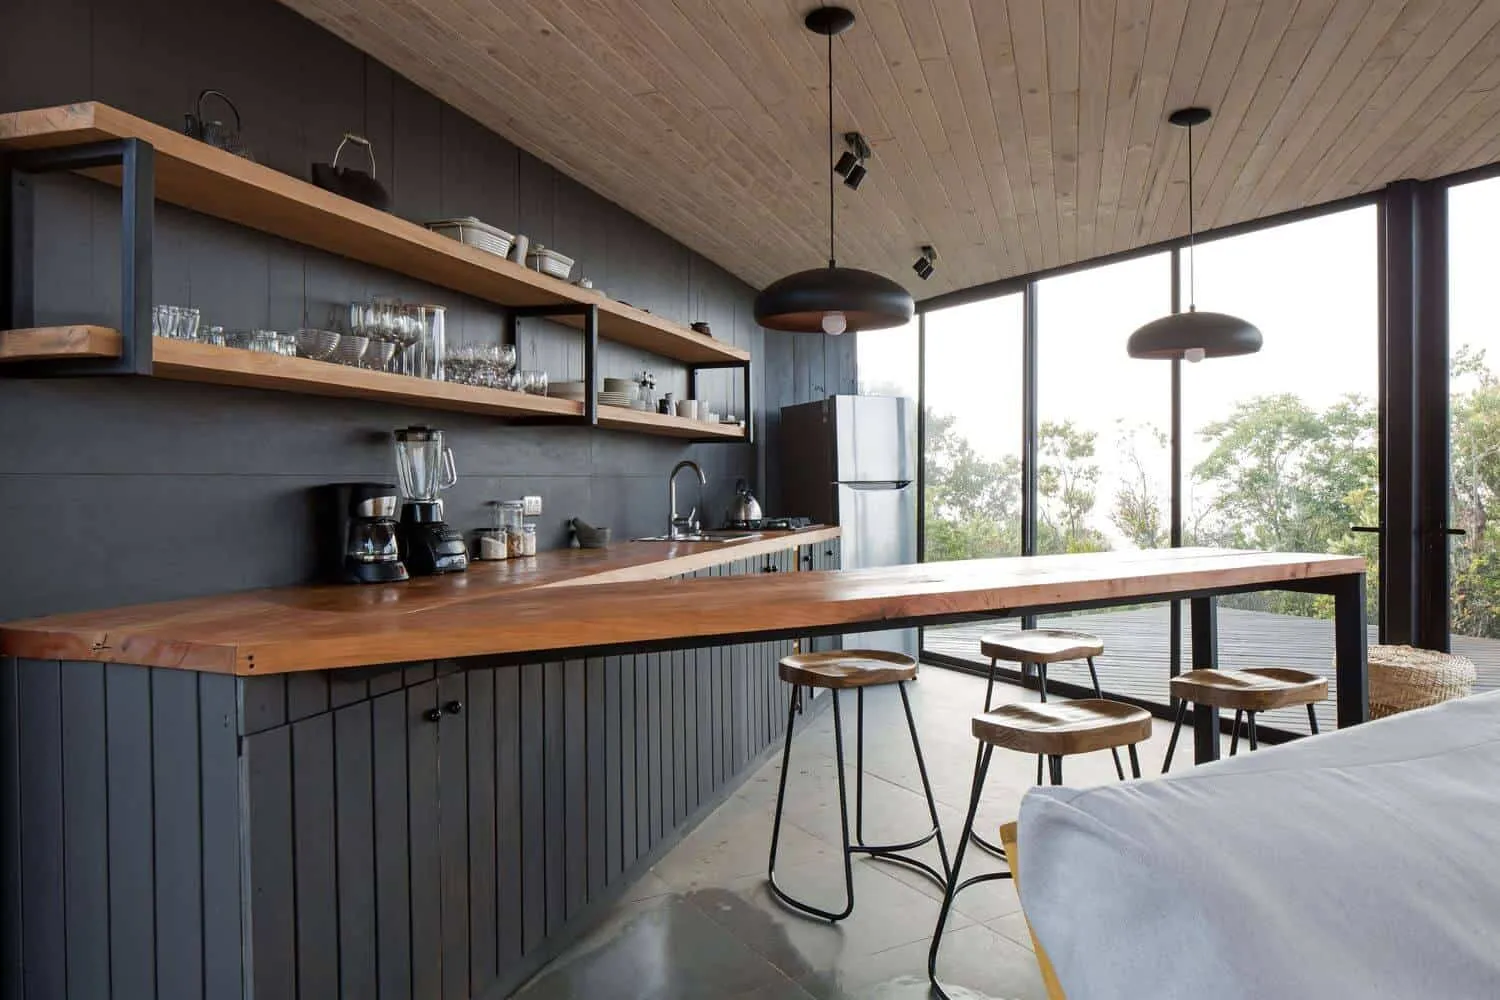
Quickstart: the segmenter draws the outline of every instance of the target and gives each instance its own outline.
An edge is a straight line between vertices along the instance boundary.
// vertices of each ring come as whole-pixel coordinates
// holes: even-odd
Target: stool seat
[[[881,650],[838,650],[834,651],[800,653],[787,656],[779,660],[779,675],[782,681],[801,686],[831,689],[851,689],[909,681],[917,675],[917,660],[905,654]]]
[[[1009,633],[998,633],[982,636],[980,642],[982,655],[990,658],[1014,662],[1043,664],[1087,658],[1102,655],[1104,648],[1102,640],[1091,634],[1068,630],[1035,629]]]
[[[1328,696],[1328,682],[1326,678],[1304,671],[1286,668],[1249,668],[1242,670],[1197,669],[1182,674],[1170,680],[1171,694],[1179,699],[1218,708],[1255,712],[1322,701]]]
[[[1105,699],[1081,699],[1065,702],[1009,704],[973,718],[971,731],[977,739],[994,746],[1050,756],[1074,755],[1135,744],[1146,740],[1151,736],[1152,722],[1149,712],[1135,706]]]

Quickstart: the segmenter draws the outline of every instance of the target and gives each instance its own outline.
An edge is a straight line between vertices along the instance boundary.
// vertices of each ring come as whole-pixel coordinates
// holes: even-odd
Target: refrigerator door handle
[[[911,480],[901,480],[897,481],[863,482],[840,482],[836,484],[855,491],[878,491],[896,489],[903,489],[911,485]]]

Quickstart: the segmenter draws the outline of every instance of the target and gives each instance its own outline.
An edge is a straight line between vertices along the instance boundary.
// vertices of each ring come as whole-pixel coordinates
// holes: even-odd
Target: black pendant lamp
[[[1189,302],[1187,311],[1166,316],[1146,324],[1135,331],[1128,340],[1127,349],[1130,356],[1136,358],[1200,361],[1206,358],[1226,357],[1259,352],[1264,341],[1260,330],[1245,320],[1223,313],[1197,311],[1195,307],[1195,244],[1192,137],[1192,128],[1210,120],[1211,113],[1207,108],[1191,107],[1173,111],[1167,120],[1173,125],[1187,129],[1189,237]]]
[[[834,183],[831,169],[829,179],[829,255],[827,267],[793,273],[769,285],[755,298],[754,311],[756,322],[764,328],[795,332],[821,332],[836,336],[847,331],[875,330],[905,325],[915,313],[912,296],[897,282],[870,271],[837,266],[835,258]],[[834,36],[854,25],[855,15],[845,8],[828,6],[813,10],[804,18],[807,29],[828,38],[828,90],[829,163],[831,168],[834,150],[832,49]]]

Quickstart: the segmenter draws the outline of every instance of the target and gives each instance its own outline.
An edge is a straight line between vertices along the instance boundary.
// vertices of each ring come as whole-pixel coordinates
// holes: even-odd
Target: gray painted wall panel
[[[66,990],[66,968],[63,855],[64,839],[62,712],[59,670],[56,661],[20,660],[19,665],[19,717],[21,745],[27,750],[21,757],[19,770],[21,873],[24,987],[29,996],[62,996]]]
[[[151,727],[152,712],[149,671],[140,668],[109,664],[105,672],[109,812],[108,816],[111,949],[110,960],[112,995],[119,998],[152,997],[156,991],[155,958],[153,804]]]
[[[61,666],[61,692],[68,711],[63,715],[64,861],[66,875],[65,906],[67,917],[67,970],[69,987],[79,996],[107,997],[109,989],[108,826],[99,820],[107,815],[107,792],[104,665],[96,663],[66,663]],[[238,954],[239,938],[237,926],[233,943]],[[233,774],[229,788],[234,792],[238,780]],[[234,862],[237,881],[238,857]]]
[[[152,759],[155,800],[155,901],[157,996],[166,1000],[191,1000],[203,997],[203,913],[198,682],[199,674],[181,671],[155,670],[150,671],[152,707]]]

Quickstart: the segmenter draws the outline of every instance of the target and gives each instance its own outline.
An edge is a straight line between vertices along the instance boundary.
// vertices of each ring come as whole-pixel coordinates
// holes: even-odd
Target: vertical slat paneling
[[[470,990],[475,995],[482,995],[498,973],[497,961],[499,881],[497,874],[497,846],[496,781],[497,757],[495,723],[495,669],[481,668],[468,671],[465,713],[468,749],[467,796],[468,812],[468,837]],[[518,817],[508,812],[503,820],[507,825],[514,824]]]
[[[410,888],[412,955],[412,993],[414,1000],[430,1000],[439,996],[442,989],[442,944],[440,820],[437,723],[428,721],[424,714],[436,706],[438,699],[438,681],[430,680],[407,689],[407,718],[409,730],[407,787],[410,861]],[[424,676],[432,676],[430,666]]]
[[[112,995],[117,998],[154,996],[156,991],[155,958],[155,927],[152,903],[155,873],[153,863],[151,747],[151,707],[148,669],[109,663],[105,669],[106,693],[108,771],[111,953],[110,960]]]
[[[585,663],[581,660],[569,660],[564,665],[564,737],[565,861],[566,869],[565,884],[566,900],[565,919],[573,917],[583,906],[587,898],[589,849],[588,835],[587,734],[587,709]]]
[[[661,749],[666,724],[662,708],[667,692],[664,688],[660,653],[646,654],[648,688],[647,725],[649,760],[649,830],[647,842],[648,850],[661,840],[663,805],[667,797],[666,789],[670,787]]]
[[[152,695],[151,730],[155,794],[156,954],[158,995],[162,1000],[203,997],[202,882],[198,673],[168,669],[154,669],[150,672]]]
[[[698,794],[697,802],[701,805],[711,797],[714,782],[713,721],[712,700],[714,668],[716,648],[694,651],[694,667],[697,678],[697,699],[696,708],[697,728]]]
[[[523,953],[523,887],[528,880],[522,856],[523,834],[530,831],[530,820],[525,811],[522,793],[522,716],[521,683],[525,668],[508,667],[495,670],[496,789],[497,835],[498,917],[498,963],[501,970],[516,962]]]
[[[682,665],[682,674],[684,682],[683,711],[684,724],[683,741],[685,765],[684,784],[684,817],[696,812],[699,797],[698,684],[698,650],[684,650],[677,653]]]
[[[613,759],[605,754],[607,741],[605,702],[606,698],[605,666],[603,659],[593,658],[586,661],[584,681],[586,708],[586,751],[585,772],[587,784],[587,800],[586,815],[588,874],[586,893],[589,900],[600,898],[609,877],[607,858],[608,829],[607,790],[607,774]]]
[[[107,816],[107,772],[104,664],[74,662],[61,665],[61,699],[66,708],[62,720],[63,749],[65,910],[67,921],[67,975],[70,990],[79,997],[107,997],[109,993],[109,930]],[[231,774],[230,791],[237,791],[237,774]],[[239,953],[238,934],[234,946]]]
[[[634,658],[635,690],[635,721],[636,753],[635,757],[636,857],[642,856],[648,852],[652,844],[652,816],[656,799],[655,786],[656,779],[652,764],[651,748],[656,744],[651,738],[652,692],[650,658],[644,654],[636,654]]]
[[[674,828],[689,815],[689,784],[696,779],[691,770],[693,759],[689,749],[689,739],[692,734],[689,700],[690,695],[687,653],[682,650],[675,650],[672,655],[674,675],[674,778],[676,801]]]
[[[63,997],[66,993],[66,963],[63,856],[64,829],[62,713],[59,665],[57,661],[19,660],[20,790],[20,827],[24,989],[26,997]]]
[[[544,717],[543,736],[545,841],[546,933],[550,935],[562,927],[566,908],[566,864],[565,733],[564,663],[556,662],[544,665]]]
[[[412,996],[412,931],[411,927],[408,774],[408,744],[411,726],[408,720],[407,692],[398,689],[371,701],[375,881],[376,969],[379,1000],[410,1000]]]
[[[591,769],[597,763],[604,776],[605,884],[613,884],[622,868],[624,826],[624,811],[622,807],[622,783],[624,762],[621,755],[623,706],[622,690],[624,670],[621,656],[612,656],[604,659],[602,667],[602,713],[603,739],[598,758],[591,756]]]
[[[0,990],[8,997],[24,997],[22,981],[22,909],[20,823],[20,785],[19,664],[15,658],[3,657],[0,661]]]
[[[445,707],[445,714],[437,725],[439,822],[441,847],[440,893],[442,948],[442,996],[447,1000],[467,1000],[470,994],[469,925],[468,901],[469,879],[467,732],[464,716],[468,713],[466,674],[460,671],[440,677],[438,699],[439,706],[463,706],[457,716]]]
[[[325,713],[292,724],[293,843],[296,898],[297,968],[298,997],[305,1000],[338,995],[339,923],[334,846],[335,826],[334,734],[332,714]]]
[[[286,675],[241,678],[239,681],[243,705],[245,735],[257,733],[286,723]]]
[[[372,669],[347,668],[331,671],[328,678],[328,693],[329,707],[335,709],[367,700],[370,696],[369,679]]]
[[[204,996],[211,999],[239,996],[243,980],[242,903],[242,810],[239,738],[237,734],[237,680],[229,675],[198,675],[198,738],[200,751],[203,917]]]
[[[250,883],[250,945],[252,984],[251,996],[258,1000],[284,1000],[296,996],[295,884],[293,846],[291,730],[283,725],[248,737],[244,740],[247,770]],[[121,992],[117,985],[114,996],[150,996],[146,993]],[[111,936],[117,947],[121,934],[117,923]],[[114,853],[110,856],[112,891],[115,879]],[[110,698],[111,721],[115,715],[115,700]],[[111,802],[118,801],[111,782]],[[111,771],[116,764],[112,753]]]
[[[636,726],[636,679],[635,658],[632,654],[619,657],[620,697],[619,711],[620,725],[620,741],[618,749],[620,774],[621,844],[619,857],[621,870],[630,867],[638,855],[637,822],[639,811],[638,783],[642,775],[638,764]]]
[[[374,763],[372,702],[363,701],[333,712],[335,833],[338,901],[338,947],[340,996],[348,998],[377,997],[377,873],[375,860]]]
[[[521,792],[520,815],[522,828],[523,949],[528,954],[541,945],[547,931],[546,915],[547,907],[546,846],[548,829],[545,808],[544,715],[545,665],[529,664],[520,667],[520,766]]]
[[[286,716],[288,722],[294,722],[329,710],[329,671],[301,671],[286,675]]]

